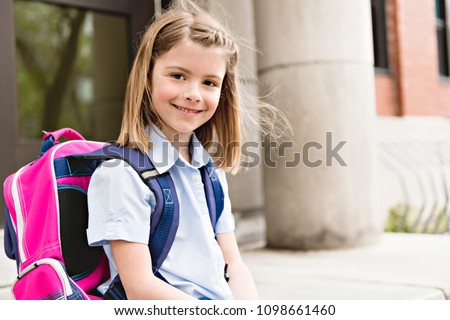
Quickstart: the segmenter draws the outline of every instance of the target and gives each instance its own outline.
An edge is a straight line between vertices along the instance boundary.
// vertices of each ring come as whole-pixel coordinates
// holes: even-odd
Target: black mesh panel
[[[60,214],[60,230],[62,251],[67,271],[70,276],[79,276],[93,270],[99,263],[103,253],[102,247],[90,247],[87,242],[86,232],[88,220],[87,195],[83,192],[74,188],[65,188],[58,190]]]

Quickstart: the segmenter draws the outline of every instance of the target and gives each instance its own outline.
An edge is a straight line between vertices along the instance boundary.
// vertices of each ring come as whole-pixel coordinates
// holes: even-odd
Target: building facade
[[[450,127],[449,114],[450,110],[449,33],[450,2],[446,0],[405,1],[401,0],[371,0],[372,7],[377,119],[377,127],[381,190],[380,200],[383,213],[387,213],[393,225],[387,226],[389,230],[399,230],[413,232],[448,232],[448,207],[449,165],[448,150],[450,139]]]
[[[269,245],[302,249],[343,247],[373,241],[380,232],[390,209],[420,191],[406,191],[402,186],[412,174],[399,175],[395,168],[402,166],[403,159],[390,151],[394,142],[409,145],[401,138],[419,132],[424,136],[439,133],[439,137],[433,136],[432,145],[439,144],[450,131],[450,72],[447,10],[450,6],[447,0],[244,0],[223,0],[219,5],[203,0],[203,4],[226,19],[238,35],[261,50],[261,56],[246,47],[242,48],[242,64],[246,69],[244,84],[256,95],[265,94],[264,88],[276,88],[275,101],[293,123],[293,143],[301,149],[292,149],[290,155],[305,154],[304,146],[316,143],[316,153],[308,156],[307,161],[320,160],[320,151],[333,151],[339,141],[345,142],[342,148],[342,162],[334,160],[316,167],[303,164],[294,168],[287,168],[285,163],[269,169],[262,164],[230,179],[230,194],[238,217],[266,213]],[[5,141],[1,156],[0,176],[2,180],[21,165],[34,159],[39,152],[41,130],[50,131],[66,125],[77,129],[90,140],[115,140],[120,126],[124,88],[140,32],[157,12],[168,5],[170,1],[153,0],[59,0],[25,1],[4,0],[0,2],[0,131]],[[407,152],[417,155],[430,153],[420,146]],[[382,148],[384,162],[379,160],[376,148]],[[259,142],[259,132],[253,131],[252,138]],[[444,191],[440,193],[444,199],[438,207],[446,207]],[[299,84],[287,83],[284,79],[296,80]]]

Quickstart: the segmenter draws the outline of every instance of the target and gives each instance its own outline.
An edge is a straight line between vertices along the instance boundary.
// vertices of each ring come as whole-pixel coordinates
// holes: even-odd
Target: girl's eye
[[[172,74],[171,77],[178,80],[182,80],[186,78],[181,74]]]
[[[204,84],[207,86],[211,87],[215,87],[218,85],[213,81],[209,80],[205,80],[207,81],[204,81]]]

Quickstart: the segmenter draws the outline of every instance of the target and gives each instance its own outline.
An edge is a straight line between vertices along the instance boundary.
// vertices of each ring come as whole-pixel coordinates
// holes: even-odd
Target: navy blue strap
[[[69,177],[71,173],[71,169],[69,164],[66,158],[64,156],[63,158],[59,158],[54,160],[54,166],[55,174],[57,179],[63,177]]]
[[[147,173],[156,170],[149,157],[137,149],[133,149],[126,147],[121,147],[116,144],[111,144],[91,153],[77,156],[78,158],[93,159],[119,159],[123,160],[131,166],[154,193],[156,202],[156,207],[151,219],[151,223],[149,243],[152,260],[153,269],[158,270],[161,266],[169,251],[174,241],[179,222],[179,205],[175,187],[172,179],[169,174],[148,175]],[[63,162],[59,165],[63,166]]]
[[[17,272],[19,272],[20,261],[19,256],[17,236],[11,219],[10,212],[6,206],[5,211],[4,242],[4,250],[8,258],[16,261]]]
[[[224,207],[224,193],[220,182],[214,168],[212,161],[210,160],[206,165],[200,168],[203,183],[208,207],[211,221],[214,231],[217,222],[222,214]]]
[[[154,270],[158,270],[167,256],[174,241],[179,222],[179,205],[175,187],[171,178],[170,175],[163,175],[150,180],[148,184],[155,194],[156,202],[163,203],[164,207],[162,211],[158,211],[155,207],[155,212],[151,220],[154,224],[158,223],[155,229],[152,225],[151,230],[149,244]],[[157,196],[157,192],[162,192],[162,196]],[[159,184],[159,188],[155,188],[156,183]],[[161,202],[158,198],[162,198]]]
[[[50,135],[43,141],[41,147],[41,151],[40,156],[41,156],[52,147],[54,146],[54,138]]]
[[[103,160],[101,159],[92,159],[88,162],[85,160],[80,161],[77,156],[69,156],[60,158],[54,160],[54,169],[56,178],[80,176],[85,176],[92,175],[96,168],[100,165]]]

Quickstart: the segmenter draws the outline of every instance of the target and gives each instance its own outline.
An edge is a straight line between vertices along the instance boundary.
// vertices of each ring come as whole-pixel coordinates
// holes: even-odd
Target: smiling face
[[[156,124],[169,139],[179,132],[181,140],[188,141],[194,130],[210,120],[217,108],[220,98],[222,84],[226,71],[226,56],[223,49],[216,47],[207,48],[188,40],[182,40],[165,53],[156,59],[153,69],[151,79],[152,104],[162,123]]]

